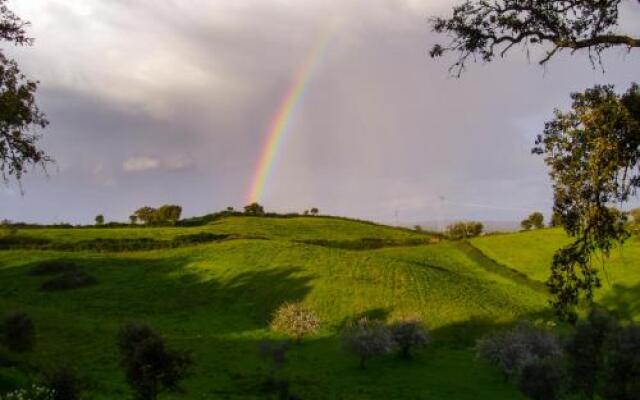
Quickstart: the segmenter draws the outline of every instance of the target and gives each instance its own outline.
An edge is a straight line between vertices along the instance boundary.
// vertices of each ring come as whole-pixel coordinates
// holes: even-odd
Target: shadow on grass
[[[214,329],[216,334],[226,334],[266,328],[273,313],[282,303],[302,300],[309,293],[313,278],[298,266],[258,267],[251,270],[234,273],[232,268],[223,274],[216,272],[200,272],[190,266],[192,259],[188,257],[173,257],[165,255],[161,258],[143,258],[122,256],[66,257],[59,259],[75,264],[98,279],[101,284],[79,290],[54,293],[44,293],[36,290],[48,277],[33,276],[28,273],[37,263],[26,264],[19,267],[0,270],[0,282],[8,282],[0,288],[0,298],[20,304],[58,310],[80,318],[100,316],[105,316],[117,323],[127,320],[142,319],[152,323],[162,319],[163,324],[196,325],[206,321]]]

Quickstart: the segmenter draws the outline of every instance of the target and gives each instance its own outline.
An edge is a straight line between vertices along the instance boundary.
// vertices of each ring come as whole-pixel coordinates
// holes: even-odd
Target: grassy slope
[[[60,240],[79,240],[98,237],[138,237],[169,238],[173,235],[204,230],[265,237],[271,240],[237,240],[185,248],[132,253],[107,254],[30,251],[4,251],[0,253],[0,313],[11,310],[24,310],[34,315],[38,326],[38,346],[35,352],[18,360],[23,365],[46,366],[61,360],[70,360],[96,381],[99,398],[120,398],[126,391],[113,342],[118,326],[126,320],[147,320],[162,331],[174,345],[192,350],[198,366],[187,384],[188,398],[260,398],[262,394],[257,386],[265,366],[257,357],[258,341],[273,336],[266,324],[274,309],[284,301],[303,300],[317,310],[325,322],[321,334],[292,349],[286,373],[292,380],[293,389],[305,399],[343,398],[348,399],[426,398],[431,399],[519,399],[514,387],[502,382],[500,375],[476,362],[469,347],[480,333],[522,317],[539,318],[547,297],[537,289],[496,270],[502,268],[473,253],[464,243],[443,242],[436,245],[391,248],[368,251],[349,251],[297,243],[293,240],[323,239],[348,240],[370,237],[401,239],[425,237],[409,231],[334,219],[314,218],[279,219],[229,218],[205,227],[190,228],[45,230],[31,230],[27,233]],[[390,320],[407,315],[420,315],[432,330],[436,343],[411,363],[389,356],[373,361],[369,371],[359,371],[356,359],[342,351],[336,333],[346,319],[365,314]],[[82,264],[101,280],[99,286],[63,293],[44,293],[37,290],[44,278],[27,277],[27,270],[35,261],[64,257]]]
[[[278,218],[240,217],[232,217],[222,219],[211,224],[197,227],[164,227],[160,228],[134,227],[118,228],[46,229],[24,229],[18,232],[22,236],[48,239],[61,242],[70,242],[103,238],[151,238],[159,240],[169,240],[179,235],[192,234],[201,232],[222,233],[228,233],[252,237],[262,237],[272,239],[311,240],[320,239],[343,240],[353,240],[371,237],[398,240],[421,238],[425,236],[408,230],[391,228],[391,227],[335,218],[309,217]]]
[[[474,239],[470,242],[487,256],[504,265],[522,272],[532,279],[542,282],[548,278],[550,265],[554,251],[563,245],[569,243],[569,239],[561,229],[545,229],[537,231],[523,232],[512,234],[487,236]],[[613,250],[609,258],[598,262],[601,268],[600,275],[604,286],[597,292],[596,297],[601,303],[619,310],[640,321],[640,244],[637,238],[631,238],[624,245]]]

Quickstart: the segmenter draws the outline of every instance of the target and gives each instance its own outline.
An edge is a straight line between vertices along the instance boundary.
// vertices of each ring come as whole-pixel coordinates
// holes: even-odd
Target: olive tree
[[[300,302],[294,303],[286,303],[279,307],[274,314],[271,326],[273,330],[285,333],[292,336],[298,344],[300,343],[303,337],[317,332],[320,325],[320,320],[314,311]]]
[[[345,348],[349,351],[359,356],[361,369],[366,369],[368,360],[373,356],[382,355],[390,352],[394,345],[393,335],[389,329],[382,322],[375,320],[370,320],[366,317],[349,324],[342,330],[342,338]]]

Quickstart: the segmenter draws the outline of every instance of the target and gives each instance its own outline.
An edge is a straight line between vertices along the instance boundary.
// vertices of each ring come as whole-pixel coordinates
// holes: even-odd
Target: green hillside
[[[555,228],[508,234],[495,235],[475,238],[471,240],[472,244],[488,257],[502,265],[521,272],[531,279],[542,283],[549,277],[549,267],[555,250],[570,242],[563,229]],[[631,237],[625,244],[614,249],[608,258],[598,257],[602,287],[596,293],[596,298],[601,304],[619,311],[635,319],[640,321],[640,244],[637,237]]]
[[[475,360],[472,347],[476,337],[522,318],[548,319],[547,294],[539,281],[548,268],[544,260],[556,244],[550,238],[537,264],[526,263],[527,278],[510,270],[519,267],[517,255],[509,252],[526,250],[530,240],[522,234],[488,237],[473,242],[482,252],[467,243],[431,240],[430,235],[356,221],[319,217],[279,218],[232,217],[202,227],[176,228],[24,229],[16,234],[70,242],[103,238],[142,238],[165,239],[204,231],[217,234],[232,234],[226,241],[151,251],[107,253],[17,249],[0,251],[0,315],[10,311],[24,311],[32,315],[37,325],[36,350],[21,357],[0,352],[0,389],[24,382],[28,375],[62,362],[73,363],[96,384],[93,393],[98,399],[125,398],[129,392],[119,367],[114,339],[120,324],[133,320],[147,321],[163,333],[173,346],[193,351],[196,371],[186,384],[187,394],[168,398],[211,399],[246,399],[265,398],[260,386],[267,365],[258,356],[258,345],[264,338],[279,338],[267,328],[271,314],[282,302],[301,300],[318,312],[323,322],[321,333],[292,348],[283,374],[291,380],[292,390],[304,399],[519,399],[522,395],[496,371]],[[407,316],[420,316],[434,336],[434,343],[410,362],[392,355],[373,360],[368,371],[359,370],[356,358],[342,350],[337,332],[346,321],[363,314],[389,321]],[[48,278],[31,276],[28,271],[39,261],[60,259],[76,262],[98,279],[97,286],[62,292],[43,292],[38,288]],[[339,248],[336,244],[369,242],[374,239],[387,241],[383,248],[354,250]],[[637,250],[630,243],[624,256],[640,260]],[[624,272],[639,281],[640,274],[629,270]],[[541,233],[560,237],[554,230]]]

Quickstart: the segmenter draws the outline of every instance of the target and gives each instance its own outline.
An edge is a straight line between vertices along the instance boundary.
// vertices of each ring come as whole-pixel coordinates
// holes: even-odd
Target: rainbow
[[[262,198],[274,166],[275,159],[283,145],[293,114],[303,95],[315,68],[326,49],[334,29],[326,29],[319,37],[300,69],[295,74],[287,91],[270,123],[251,185],[246,197],[247,203],[259,202]]]

